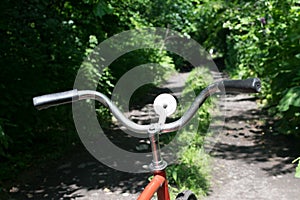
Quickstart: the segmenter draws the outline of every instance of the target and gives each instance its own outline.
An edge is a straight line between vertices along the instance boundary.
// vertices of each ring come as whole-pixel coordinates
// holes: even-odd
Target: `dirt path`
[[[291,138],[280,136],[269,136],[273,133],[272,126],[266,127],[262,127],[263,122],[270,122],[262,113],[258,108],[254,98],[248,95],[243,95],[231,96],[229,95],[224,103],[227,112],[225,126],[222,133],[218,136],[218,141],[211,152],[213,159],[212,188],[207,200],[252,199],[265,199],[296,200],[300,198],[300,179],[294,178],[294,171],[295,165],[291,164],[292,160],[298,155],[300,155],[299,142],[291,141]]]
[[[104,165],[91,156],[89,152],[81,145],[78,145],[72,152],[68,152],[63,158],[54,162],[50,161],[44,165],[30,169],[19,176],[17,181],[13,185],[10,190],[9,196],[0,196],[0,200],[22,200],[29,199],[70,200],[100,200],[109,200],[114,199],[119,200],[136,199],[138,191],[140,191],[147,181],[148,174],[138,174],[136,175],[128,173],[116,171]]]

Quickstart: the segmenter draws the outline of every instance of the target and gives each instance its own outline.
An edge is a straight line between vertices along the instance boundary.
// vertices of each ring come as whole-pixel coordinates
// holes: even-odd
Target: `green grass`
[[[188,147],[184,150],[183,150],[178,163],[170,166],[167,169],[168,178],[171,189],[171,193],[172,197],[173,197],[180,192],[186,190],[190,190],[194,192],[198,198],[206,196],[209,188],[209,173],[210,175],[209,166],[209,156],[204,152],[203,148],[197,146],[191,145],[193,146]]]
[[[177,163],[172,165],[167,168],[167,172],[169,181],[171,196],[174,199],[179,192],[186,190],[190,190],[194,192],[198,198],[206,196],[209,190],[210,184],[209,180],[210,176],[210,156],[204,152],[204,139],[207,134],[210,134],[207,132],[211,117],[209,112],[214,105],[211,99],[204,103],[198,111],[192,123],[186,127],[184,129],[177,138],[181,146],[178,155]],[[194,100],[195,96],[199,94],[201,90],[205,88],[212,80],[207,70],[203,68],[196,68],[191,73],[187,80],[185,90],[184,88],[183,94],[184,98],[189,99],[190,103]],[[179,116],[191,105],[188,102],[187,105],[181,105],[181,113],[176,114]]]

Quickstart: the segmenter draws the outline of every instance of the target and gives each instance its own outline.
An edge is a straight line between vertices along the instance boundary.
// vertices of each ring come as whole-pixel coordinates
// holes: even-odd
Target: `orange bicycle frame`
[[[168,184],[165,171],[156,171],[155,173],[154,171],[154,176],[153,178],[143,191],[138,198],[138,200],[150,200],[157,191],[157,194],[158,200],[170,200],[170,198],[168,188]]]

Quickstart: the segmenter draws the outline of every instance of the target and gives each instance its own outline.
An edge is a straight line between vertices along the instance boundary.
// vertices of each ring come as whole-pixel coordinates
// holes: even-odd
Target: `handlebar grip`
[[[226,92],[230,92],[247,93],[256,93],[260,92],[261,88],[261,82],[259,78],[248,78],[250,79],[240,80],[224,80],[223,83],[224,87]]]
[[[76,89],[68,91],[57,93],[49,94],[36,97],[33,98],[33,103],[35,107],[39,110],[48,108],[50,107],[68,103],[75,101],[79,99],[79,97],[77,89]]]

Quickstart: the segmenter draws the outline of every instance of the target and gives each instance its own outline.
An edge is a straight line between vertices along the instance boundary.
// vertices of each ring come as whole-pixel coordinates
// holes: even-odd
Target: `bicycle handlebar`
[[[104,106],[108,107],[117,120],[123,124],[127,128],[132,131],[136,133],[147,133],[151,125],[143,125],[137,124],[125,117],[123,113],[112,103],[110,99],[103,94],[95,91],[88,90],[84,90],[78,91],[75,89],[70,91],[58,93],[51,94],[40,96],[33,98],[33,103],[35,107],[40,110],[50,107],[85,99],[91,99],[96,100],[103,104]],[[169,123],[164,124],[161,128],[162,133],[172,132],[178,130],[187,124],[197,111],[199,107],[203,104],[207,97],[213,94],[223,90],[224,87],[226,92],[255,93],[260,92],[261,84],[260,80],[257,78],[251,78],[244,80],[225,80],[214,83],[205,88],[196,98],[188,110],[184,113],[182,117],[176,121]]]
[[[246,93],[255,93],[260,92],[261,86],[261,84],[260,79],[256,78],[248,78],[250,79],[240,80],[225,80],[223,81],[224,87],[227,92],[231,92]]]
[[[49,107],[55,106],[63,104],[70,103],[79,99],[77,88],[69,91],[51,94],[49,94],[33,98],[33,103],[35,107],[39,110],[48,108]]]

